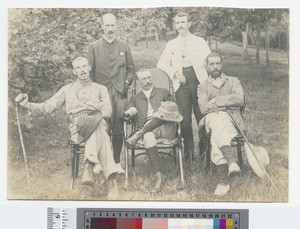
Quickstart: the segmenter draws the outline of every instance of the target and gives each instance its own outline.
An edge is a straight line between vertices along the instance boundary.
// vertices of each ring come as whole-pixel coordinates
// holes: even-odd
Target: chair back
[[[163,88],[167,89],[174,98],[175,101],[175,94],[173,89],[173,85],[172,81],[166,73],[160,69],[148,69],[151,74],[153,77],[153,86],[157,88]],[[138,79],[136,77],[134,81],[132,84],[133,88],[131,93],[128,93],[128,101],[132,95],[133,96],[138,93],[142,90],[142,88]],[[136,130],[136,125],[135,116],[132,120],[132,132]]]
[[[240,109],[240,112],[243,118],[245,115],[245,111],[247,103],[247,97],[245,93],[244,94],[244,101],[243,105]]]
[[[148,69],[153,77],[153,86],[157,88],[163,88],[167,89],[170,93],[172,95],[174,94],[173,85],[172,81],[166,73],[160,69]],[[136,78],[134,82],[134,90],[133,95],[136,94],[142,90],[141,86],[138,79]]]

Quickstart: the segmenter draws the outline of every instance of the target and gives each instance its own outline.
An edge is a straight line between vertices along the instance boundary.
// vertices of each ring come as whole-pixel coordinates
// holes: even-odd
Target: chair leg
[[[72,179],[70,187],[70,190],[72,190],[74,185],[75,179],[75,164],[76,150],[74,146],[72,146],[71,153],[71,173]]]
[[[241,141],[237,141],[237,148],[238,160],[238,164],[241,169],[243,166],[242,153],[241,148],[242,144]]]
[[[79,156],[80,156],[78,152],[80,149],[76,149],[75,154],[75,178],[78,178],[79,162]]]
[[[178,148],[179,164],[180,174],[181,182],[181,186],[184,187],[185,185],[184,177],[183,166],[183,160],[182,151],[180,147]]]
[[[206,151],[206,161],[205,170],[208,174],[211,170],[211,165],[210,167],[211,163],[211,149],[210,140],[207,144]]]
[[[132,148],[131,153],[132,167],[135,168],[135,150],[133,149]]]
[[[176,148],[172,148],[172,152],[174,164],[175,168],[177,166],[176,153]]]
[[[129,155],[129,150],[125,145],[124,143],[125,155],[125,184],[124,184],[126,192],[128,189],[128,177],[129,163],[129,159],[128,161]]]

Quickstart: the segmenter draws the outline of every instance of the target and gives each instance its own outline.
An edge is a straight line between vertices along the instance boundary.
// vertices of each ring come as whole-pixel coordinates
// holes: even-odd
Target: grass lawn
[[[288,143],[289,77],[286,53],[275,51],[270,51],[270,66],[265,65],[264,51],[261,51],[261,65],[255,64],[255,49],[249,49],[249,55],[248,59],[243,59],[241,47],[227,43],[219,45],[221,53],[224,57],[225,73],[239,78],[241,82],[248,99],[246,110],[245,122],[247,128],[246,135],[251,143],[265,147],[270,154],[270,165],[266,168],[277,189],[274,189],[268,179],[260,179],[254,176],[247,163],[241,176],[231,180],[231,190],[226,196],[219,198],[213,197],[213,192],[217,183],[214,173],[206,174],[200,161],[198,150],[192,165],[185,166],[185,177],[187,185],[186,189],[182,191],[176,190],[179,183],[178,169],[169,158],[162,157],[163,171],[165,182],[162,194],[155,196],[150,193],[152,183],[150,167],[146,158],[138,160],[135,170],[130,169],[129,191],[124,191],[124,177],[118,177],[121,194],[121,200],[150,200],[173,201],[224,201],[247,202],[288,202]],[[61,199],[84,200],[106,200],[107,188],[102,176],[98,175],[94,188],[80,186],[80,179],[76,180],[73,190],[69,190],[71,172],[70,167],[70,149],[67,143],[68,133],[68,128],[66,124],[66,116],[63,110],[45,117],[36,118],[29,121],[34,125],[30,128],[23,125],[25,146],[28,154],[28,164],[33,190],[30,194],[27,183],[25,166],[20,145],[15,119],[14,109],[9,108],[9,144],[8,167],[8,199]],[[144,67],[154,69],[165,44],[161,43],[158,50],[154,43],[150,43],[149,49],[145,48],[143,44],[132,48],[132,53],[137,69]],[[194,122],[194,134],[198,133]],[[23,118],[27,124],[29,118]],[[78,175],[82,175],[82,167]],[[197,144],[197,137],[194,143]]]

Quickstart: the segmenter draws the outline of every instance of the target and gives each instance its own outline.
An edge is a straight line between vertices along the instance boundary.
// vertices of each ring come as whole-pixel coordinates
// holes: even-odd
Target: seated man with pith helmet
[[[136,116],[137,131],[125,141],[128,145],[133,146],[142,138],[146,149],[146,153],[148,157],[155,180],[155,183],[152,192],[154,193],[158,193],[162,190],[163,182],[163,178],[161,170],[162,166],[160,162],[157,145],[157,138],[174,139],[177,132],[177,124],[175,123],[182,121],[182,116],[178,113],[178,108],[173,98],[167,89],[161,88],[157,88],[153,86],[153,77],[148,69],[142,69],[137,72],[137,78],[142,88],[140,92],[132,97],[130,99],[124,114],[128,116]]]

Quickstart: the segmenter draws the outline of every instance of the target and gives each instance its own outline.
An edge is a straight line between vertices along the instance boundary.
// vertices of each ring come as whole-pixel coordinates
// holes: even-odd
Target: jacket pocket
[[[126,55],[125,51],[119,51],[118,56],[118,66],[121,67],[126,65]]]

